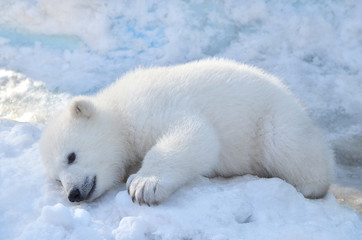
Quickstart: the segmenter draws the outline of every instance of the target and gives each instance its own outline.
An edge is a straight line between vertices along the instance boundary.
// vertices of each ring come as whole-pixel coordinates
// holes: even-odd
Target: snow
[[[282,1],[270,0],[180,1],[24,0],[0,1],[0,239],[362,239],[362,216],[355,209],[362,211],[362,36],[362,2],[357,0],[345,1]],[[59,185],[48,180],[39,156],[39,141],[44,124],[76,94],[91,94],[108,85],[125,72],[139,66],[169,65],[213,56],[229,58],[257,66],[283,79],[306,106],[312,118],[321,126],[334,149],[339,164],[336,170],[336,183],[327,197],[320,200],[305,199],[291,186],[279,179],[260,179],[250,176],[227,179],[198,179],[178,191],[161,205],[149,207],[133,204],[123,185],[110,191],[95,202],[77,205],[70,203]],[[340,204],[336,199],[354,208]]]

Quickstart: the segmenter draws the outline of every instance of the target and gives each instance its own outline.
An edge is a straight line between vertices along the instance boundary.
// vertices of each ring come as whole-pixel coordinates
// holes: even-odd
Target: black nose
[[[78,188],[74,187],[75,188],[72,188],[68,196],[69,201],[74,202],[79,202],[83,200],[84,200],[84,199],[81,194]]]

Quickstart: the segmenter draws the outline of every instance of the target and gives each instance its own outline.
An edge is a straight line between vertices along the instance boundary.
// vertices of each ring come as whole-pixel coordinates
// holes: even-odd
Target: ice
[[[362,239],[362,216],[356,210],[362,211],[362,41],[362,2],[357,0],[345,1],[279,1],[273,0],[177,1],[57,0],[14,0],[0,2],[0,239],[352,239]],[[40,159],[38,142],[44,125],[57,110],[65,106],[71,97],[78,94],[91,94],[108,85],[124,73],[140,66],[154,66],[175,64],[208,57],[220,57],[229,58],[257,66],[283,79],[301,100],[316,123],[321,126],[328,140],[335,150],[337,159],[336,180],[328,196],[321,200],[309,200],[302,197],[293,187],[278,179],[260,179],[249,176],[226,179],[198,179],[178,191],[161,205],[149,207],[133,204],[123,185],[116,187],[95,202],[78,205],[69,202],[61,186],[48,180]]]

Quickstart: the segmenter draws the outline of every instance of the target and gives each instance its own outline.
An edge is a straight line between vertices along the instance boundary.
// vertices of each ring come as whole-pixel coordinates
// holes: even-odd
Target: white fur
[[[278,79],[255,68],[222,59],[210,59],[176,66],[139,69],[129,73],[94,97],[79,97],[73,100],[69,108],[53,120],[44,132],[41,144],[43,158],[50,176],[57,179],[67,175],[71,181],[61,180],[67,192],[71,186],[81,184],[86,176],[97,176],[97,186],[90,199],[97,197],[129,174],[129,170],[142,163],[140,170],[128,178],[127,184],[131,198],[139,203],[154,204],[166,199],[169,195],[191,179],[200,175],[211,176],[231,176],[247,174],[253,174],[263,177],[280,177],[296,187],[306,197],[324,197],[332,180],[333,164],[333,154],[319,132],[296,99]],[[73,164],[67,165],[66,156],[73,151],[77,153],[77,159]]]

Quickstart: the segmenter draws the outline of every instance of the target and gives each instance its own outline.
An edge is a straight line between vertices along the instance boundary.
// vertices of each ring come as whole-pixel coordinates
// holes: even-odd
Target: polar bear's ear
[[[73,117],[91,118],[95,111],[95,107],[91,101],[85,98],[75,98],[77,99],[73,99],[70,104],[69,109]]]

